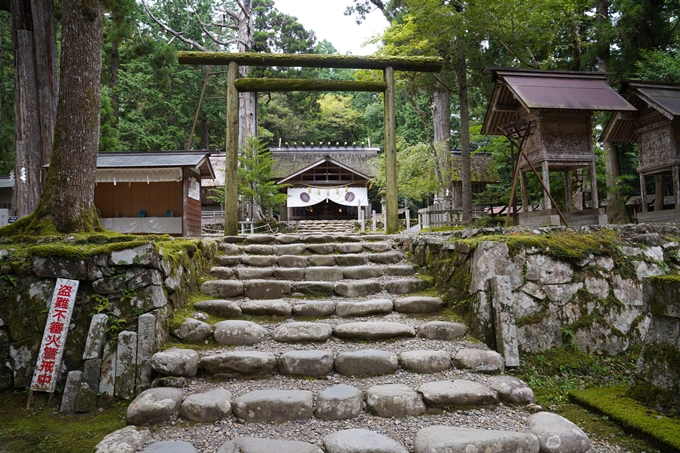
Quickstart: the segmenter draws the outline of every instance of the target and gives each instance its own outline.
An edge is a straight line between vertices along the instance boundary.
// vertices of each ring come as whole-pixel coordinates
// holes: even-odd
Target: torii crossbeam
[[[228,53],[220,52],[178,52],[179,64],[212,65],[227,65],[227,117],[225,173],[225,235],[238,235],[238,199],[237,188],[238,144],[239,119],[238,112],[238,92],[299,91],[371,91],[384,93],[384,145],[386,180],[386,233],[391,234],[398,232],[398,215],[396,153],[396,133],[394,71],[441,72],[443,60],[437,57],[389,57],[305,54]],[[290,67],[345,68],[382,70],[384,74],[384,82],[339,81],[287,79],[263,79],[239,78],[238,65]]]

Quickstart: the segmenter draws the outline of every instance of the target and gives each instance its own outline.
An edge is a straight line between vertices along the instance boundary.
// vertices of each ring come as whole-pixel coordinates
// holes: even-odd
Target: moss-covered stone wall
[[[649,278],[643,285],[645,308],[652,315],[648,334],[645,339],[631,387],[628,392],[630,396],[665,412],[680,413],[680,353],[680,277],[675,274]]]
[[[156,347],[167,341],[170,314],[181,308],[187,295],[196,290],[212,264],[217,247],[212,241],[167,238],[163,240],[121,236],[114,239],[91,237],[55,241],[44,238],[25,243],[0,239],[0,389],[28,387],[31,380],[47,316],[47,310],[57,278],[79,279],[80,284],[58,385],[62,385],[68,371],[81,368],[83,351],[92,316],[97,313],[108,314],[107,338],[112,342],[121,330],[137,330],[136,319],[147,312],[156,316]]]
[[[650,317],[643,305],[642,281],[649,276],[680,274],[679,228],[630,225],[605,227],[512,229],[469,229],[437,234],[423,234],[406,239],[404,246],[420,269],[432,276],[439,291],[464,318],[473,335],[493,347],[497,347],[495,314],[500,310],[507,314],[515,331],[520,352],[538,352],[565,344],[572,345],[585,352],[605,351],[615,353],[627,350],[632,344],[640,344],[648,329]]]

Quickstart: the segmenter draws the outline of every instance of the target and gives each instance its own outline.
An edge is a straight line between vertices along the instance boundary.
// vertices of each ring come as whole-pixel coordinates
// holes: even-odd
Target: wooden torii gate
[[[397,176],[396,171],[396,133],[394,71],[441,72],[443,60],[437,57],[386,57],[338,55],[295,54],[238,53],[210,52],[178,52],[179,64],[212,65],[227,65],[227,111],[225,193],[225,235],[238,235],[238,204],[237,183],[239,117],[238,112],[238,92],[307,91],[364,91],[384,93],[384,146],[386,177],[386,233],[391,234],[398,232]],[[346,68],[384,70],[384,82],[343,81],[299,79],[239,78],[239,65],[254,66],[337,68]]]

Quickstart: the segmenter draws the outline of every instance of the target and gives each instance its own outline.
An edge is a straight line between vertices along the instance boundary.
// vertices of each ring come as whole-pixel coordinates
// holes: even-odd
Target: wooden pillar
[[[663,210],[664,201],[663,178],[662,174],[655,177],[655,196],[654,211],[658,212]]]
[[[599,199],[597,187],[596,163],[594,160],[590,165],[589,170],[591,182],[590,181],[591,189],[591,201],[593,209],[599,209]]]
[[[550,189],[550,184],[549,167],[547,161],[542,161],[542,170],[543,182],[547,191],[551,190]],[[547,193],[543,193],[543,201],[544,209],[548,210],[552,209],[552,204],[550,198]]]
[[[640,181],[641,203],[641,212],[645,213],[648,212],[647,201],[647,193],[646,188],[645,175],[641,173],[639,175]]]
[[[239,69],[238,64],[234,62],[230,62],[228,66],[227,77],[226,140],[225,179],[225,235],[238,235],[238,183],[237,185],[239,122],[239,97],[235,86],[235,82],[239,74]]]
[[[394,70],[391,66],[384,69],[384,78],[387,85],[384,97],[384,142],[386,187],[385,186],[386,209],[385,230],[387,234],[393,234],[398,232],[398,211],[397,188],[396,147],[395,95],[394,78]]]
[[[529,201],[527,183],[526,176],[526,172],[520,171],[520,179],[522,203],[522,212],[529,212]]]
[[[563,174],[564,174],[564,184],[565,206],[565,212],[568,212],[572,210],[572,192],[570,175],[569,170],[565,170]]]
[[[680,180],[679,167],[676,165],[672,167],[672,179],[675,209],[680,209]]]

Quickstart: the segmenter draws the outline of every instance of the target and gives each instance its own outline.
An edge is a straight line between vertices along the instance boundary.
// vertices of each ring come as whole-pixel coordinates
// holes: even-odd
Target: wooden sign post
[[[28,409],[32,401],[34,391],[50,393],[48,405],[51,401],[55,388],[64,351],[79,284],[78,280],[57,279],[51,302],[47,320],[32,380],[27,408]]]

